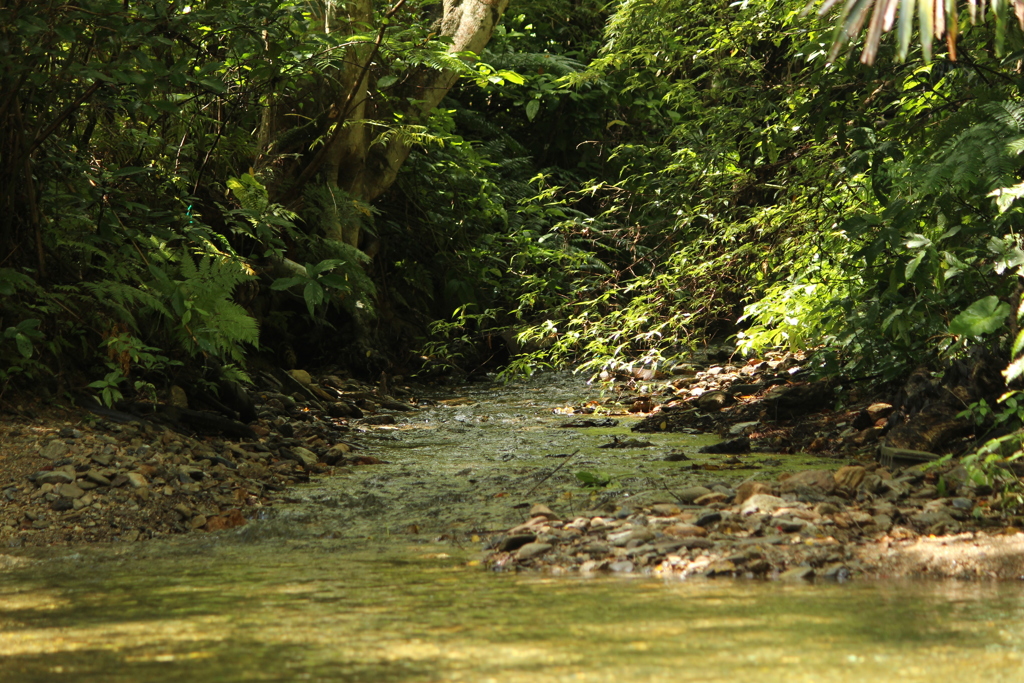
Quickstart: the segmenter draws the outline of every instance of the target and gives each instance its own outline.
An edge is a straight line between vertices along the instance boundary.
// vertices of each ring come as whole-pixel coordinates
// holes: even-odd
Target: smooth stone
[[[113,455],[108,453],[95,453],[90,455],[91,460],[104,467],[109,466],[113,459]]]
[[[529,560],[540,556],[548,552],[553,547],[551,544],[543,543],[533,542],[526,544],[519,548],[516,554],[516,559],[520,561]]]
[[[288,370],[288,374],[304,386],[307,387],[312,383],[312,378],[309,372],[299,369]]]
[[[653,539],[656,534],[646,527],[640,527],[614,533],[608,535],[608,540],[613,546],[621,547],[631,542],[637,542],[642,543]]]
[[[88,470],[85,475],[86,479],[96,484],[103,486],[109,486],[111,483],[110,479],[94,470]]]
[[[716,491],[700,497],[694,500],[693,504],[698,505],[706,506],[726,500],[728,498],[727,494]]]
[[[692,504],[696,499],[713,492],[709,489],[702,486],[693,486],[682,489],[677,495],[685,504]]]
[[[67,484],[61,484],[57,489],[57,493],[63,497],[73,499],[82,498],[86,492],[77,485],[73,483],[69,483]]]
[[[56,485],[73,483],[75,479],[74,475],[62,470],[56,470],[54,471],[46,471],[37,473],[34,480],[38,484],[49,484]]]
[[[698,409],[704,412],[716,412],[735,401],[726,391],[717,390],[704,393],[697,399],[697,405]]]
[[[290,449],[292,459],[297,461],[307,468],[317,464],[318,458],[315,453],[301,446],[297,446]]]
[[[626,560],[614,562],[608,565],[608,570],[617,573],[630,573],[634,571],[635,566],[633,562]]]
[[[778,579],[785,581],[804,581],[813,579],[815,573],[813,567],[794,567],[780,574]]]
[[[701,526],[689,524],[676,524],[667,527],[663,530],[665,534],[678,538],[702,537],[706,537],[708,533],[707,529]]]
[[[697,526],[706,527],[718,522],[723,518],[720,512],[715,511],[704,514],[697,519],[695,523]]]

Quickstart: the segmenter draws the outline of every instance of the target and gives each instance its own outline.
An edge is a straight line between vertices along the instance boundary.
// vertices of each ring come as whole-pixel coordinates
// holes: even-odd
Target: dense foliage
[[[457,2],[328,3],[279,0],[86,0],[74,4],[17,0],[0,5],[0,294],[0,388],[49,378],[51,391],[91,389],[110,403],[129,391],[158,392],[179,373],[241,377],[257,352],[281,362],[343,362],[364,373],[437,369],[526,371],[578,362],[590,370],[667,362],[711,338],[731,338],[750,353],[776,347],[819,348],[820,372],[852,378],[897,379],[923,363],[937,370],[980,344],[1012,361],[1024,346],[1018,327],[1024,109],[1020,33],[1006,26],[1004,5],[993,3],[999,22],[959,20],[941,52],[926,41],[914,49],[904,32],[891,43],[868,31],[870,59],[828,58],[837,34],[857,39],[848,4],[819,20],[803,14],[804,0],[749,2],[673,0],[526,0],[475,15]],[[1014,382],[1024,370],[1018,359],[1006,374]]]

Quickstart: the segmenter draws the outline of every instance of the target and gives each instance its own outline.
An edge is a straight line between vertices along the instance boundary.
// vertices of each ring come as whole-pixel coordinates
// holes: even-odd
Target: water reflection
[[[1024,592],[1016,585],[945,583],[869,583],[811,586],[718,581],[661,582],[648,579],[575,579],[490,575],[420,547],[354,552],[346,546],[277,543],[204,547],[169,544],[144,550],[145,556],[84,562],[52,562],[0,577],[0,681],[158,681],[322,680],[327,681],[845,681],[1024,680]]]

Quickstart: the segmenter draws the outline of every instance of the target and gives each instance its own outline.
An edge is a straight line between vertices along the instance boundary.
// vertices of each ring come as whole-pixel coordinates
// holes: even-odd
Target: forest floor
[[[800,380],[801,357],[783,356],[740,366],[708,364],[683,368],[671,377],[627,376],[607,402],[575,406],[564,419],[581,431],[615,413],[643,418],[633,429],[639,436],[614,442],[624,448],[642,446],[644,432],[720,433],[724,440],[702,450],[720,456],[712,461],[675,451],[665,458],[697,473],[751,470],[752,475],[736,485],[692,486],[617,501],[604,497],[601,507],[562,519],[543,504],[535,505],[524,523],[486,538],[486,564],[495,569],[765,577],[791,579],[910,576],[1018,579],[1024,576],[1024,534],[1000,510],[998,493],[974,483],[954,461],[936,467],[921,461],[930,455],[905,440],[891,446],[889,436],[898,432],[905,406],[877,398],[858,397],[836,411],[830,386]],[[288,489],[318,476],[341,475],[381,461],[360,453],[360,433],[415,415],[416,403],[399,387],[383,389],[327,373],[316,378],[300,371],[264,375],[256,400],[260,418],[248,426],[228,421],[204,437],[172,410],[141,415],[108,410],[90,411],[33,400],[16,403],[0,416],[0,546],[10,548],[137,542],[176,534],[218,532],[265,517],[270,507],[288,498]],[[822,467],[782,474],[775,482],[759,477],[749,455],[758,451],[776,454],[815,452]],[[946,440],[948,448],[962,448],[968,436]]]

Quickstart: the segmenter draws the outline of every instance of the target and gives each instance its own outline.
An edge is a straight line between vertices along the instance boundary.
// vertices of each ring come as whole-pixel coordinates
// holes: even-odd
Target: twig
[[[539,486],[545,482],[556,473],[576,455],[581,451],[578,449],[571,454],[560,464],[541,480],[525,494],[525,497],[530,496]]]

